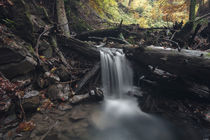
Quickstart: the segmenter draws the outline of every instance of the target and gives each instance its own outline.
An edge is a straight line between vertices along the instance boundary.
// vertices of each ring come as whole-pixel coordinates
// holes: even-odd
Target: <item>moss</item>
[[[209,58],[210,57],[210,53],[207,53],[205,56]]]
[[[124,22],[122,23],[127,24],[137,23],[137,20],[135,18],[133,13],[131,12],[127,12],[123,11],[123,9],[119,7],[118,2],[117,4],[116,0],[89,0],[90,5],[94,8],[101,18],[103,18],[110,22],[115,23],[117,22],[118,23],[123,19]]]
[[[76,32],[81,32],[86,31],[92,29],[90,25],[86,24],[88,23],[79,17],[81,16],[78,15],[79,12],[77,7],[79,7],[85,9],[85,6],[80,6],[83,5],[80,1],[70,0],[68,1],[66,1],[66,5],[65,5],[67,17],[68,17],[68,22],[69,20],[71,24],[70,25],[71,30],[75,31]],[[87,9],[85,14],[89,15],[87,14],[90,14],[86,12],[89,12]]]
[[[34,41],[33,31],[34,31],[32,22],[31,22],[30,18],[30,14],[27,6],[25,2],[23,1],[25,0],[14,0],[14,6],[12,7],[12,11],[15,15],[12,20],[15,22],[15,27],[14,32],[21,37],[21,38],[30,43],[33,43]]]
[[[79,18],[74,15],[71,17],[73,18],[73,22],[74,22],[72,26],[71,26],[74,31],[79,32],[86,31],[87,30],[91,30],[92,29],[91,26],[86,23],[86,22]]]
[[[27,46],[26,50],[27,48],[30,53],[35,55],[35,52],[32,46],[33,45],[27,45]]]
[[[6,19],[2,19],[2,21],[6,26],[12,30],[15,30],[15,21],[11,20],[12,19],[4,18]]]

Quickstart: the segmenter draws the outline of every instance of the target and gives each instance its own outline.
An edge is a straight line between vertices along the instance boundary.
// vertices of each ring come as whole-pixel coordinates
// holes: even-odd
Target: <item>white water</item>
[[[114,49],[103,48],[101,51],[101,66],[102,78],[102,82],[103,90],[107,98],[113,98],[113,97],[117,98],[121,98],[121,96],[130,90],[131,90],[133,84],[132,79],[133,81],[133,73],[129,63],[126,59],[124,53],[119,49]]]
[[[93,114],[92,120],[95,126],[95,128],[93,140],[175,140],[170,132],[166,126],[161,121],[156,118],[141,111],[136,100],[134,98],[126,96],[126,92],[132,91],[133,87],[133,73],[130,65],[124,54],[121,50],[117,49],[113,49],[103,48],[101,51],[101,61],[102,83],[102,88],[104,92],[105,96],[105,100],[101,109]]]

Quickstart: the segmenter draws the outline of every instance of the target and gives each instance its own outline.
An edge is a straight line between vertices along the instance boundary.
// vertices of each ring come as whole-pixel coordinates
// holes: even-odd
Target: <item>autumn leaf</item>
[[[16,132],[21,132],[32,131],[35,127],[36,126],[34,122],[33,121],[30,121],[26,122],[21,122],[16,130]]]

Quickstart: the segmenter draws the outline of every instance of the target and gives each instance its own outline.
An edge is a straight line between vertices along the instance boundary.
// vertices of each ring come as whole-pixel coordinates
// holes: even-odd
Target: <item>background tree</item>
[[[210,18],[208,21],[208,39],[210,43]],[[210,0],[208,0],[208,6],[210,10]]]
[[[191,0],[190,3],[190,8],[189,15],[189,19],[190,21],[194,21],[196,16],[195,14],[197,13],[195,13],[196,7],[196,0]]]
[[[62,0],[57,0],[56,2],[57,16],[58,24],[63,25],[61,26],[60,27],[62,34],[68,37],[70,37],[70,32],[68,24],[68,21],[66,15],[64,1]]]

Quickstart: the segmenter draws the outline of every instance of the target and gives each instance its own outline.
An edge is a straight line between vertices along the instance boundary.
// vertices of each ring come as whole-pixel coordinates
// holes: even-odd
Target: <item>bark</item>
[[[56,38],[57,37],[53,36],[51,38],[52,45],[55,51],[56,54],[57,52],[57,54],[60,58],[62,62],[68,69],[69,70],[73,69],[71,67],[64,56],[63,55],[59,48],[58,47],[57,43]]]
[[[210,20],[209,18],[208,25],[208,40],[210,43]],[[210,10],[210,0],[208,0],[208,6]]]
[[[80,40],[86,41],[89,40],[88,37],[118,37],[121,31],[120,28],[111,28],[113,29],[108,29],[98,30],[85,32],[80,34],[75,37],[76,38]]]
[[[76,89],[75,90],[76,95],[82,88],[85,84],[86,85],[89,80],[94,76],[95,76],[98,71],[100,67],[100,62],[99,62],[96,64],[95,65],[92,69],[92,70],[87,73],[77,84],[78,85]]]
[[[194,21],[195,19],[195,12],[196,4],[196,0],[191,0],[190,3],[190,8],[189,15],[189,19],[190,21]]]
[[[91,59],[98,60],[100,59],[100,53],[97,49],[96,47],[92,46],[91,45],[87,43],[76,39],[70,38],[63,36],[58,36],[57,39],[60,46],[60,47],[64,47],[66,49],[71,49],[75,51],[76,51],[82,55],[86,56],[86,57]]]
[[[199,51],[182,49],[180,53],[178,50],[168,48],[149,46],[144,48],[140,47],[136,48],[127,47],[124,45],[125,47],[123,47],[126,55],[131,61],[135,61],[136,62],[140,65],[151,65],[159,68],[174,75],[176,75],[189,80],[193,80],[198,83],[210,86],[210,76],[209,78],[210,73],[209,68],[210,70],[210,56],[208,52]],[[100,60],[100,53],[98,49],[88,44],[83,42],[76,39],[68,38],[64,36],[61,36],[57,39],[62,43],[65,48],[74,50],[90,59],[96,60]]]
[[[184,49],[179,52],[178,50],[167,48],[169,49],[165,49],[162,47],[147,46],[149,47],[141,48],[125,48],[125,52],[128,58],[135,61],[139,64],[144,65],[151,65],[159,68],[176,75],[187,79],[194,80],[202,84],[208,85],[209,87],[210,83],[210,77],[207,75],[210,75],[210,70],[209,72],[210,66],[210,60],[209,53],[205,52],[198,51],[192,50],[184,50]]]
[[[57,17],[58,23],[59,25],[63,25],[61,26],[60,27],[62,34],[68,37],[70,37],[70,32],[68,24],[68,20],[67,19],[65,10],[64,1],[62,0],[56,0]]]

